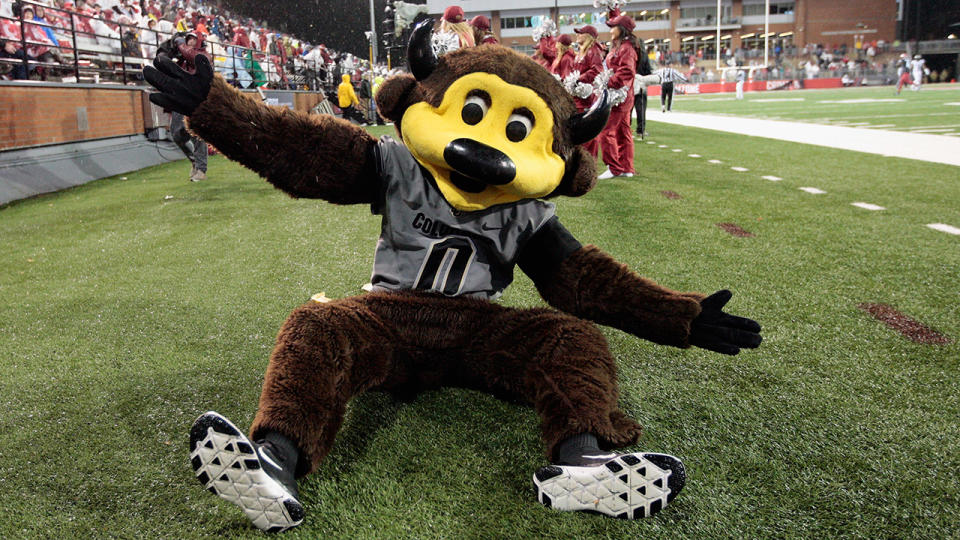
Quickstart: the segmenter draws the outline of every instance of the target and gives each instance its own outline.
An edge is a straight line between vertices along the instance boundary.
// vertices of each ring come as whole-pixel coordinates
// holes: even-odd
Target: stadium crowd
[[[140,67],[154,57],[163,43],[180,35],[194,34],[215,59],[217,70],[238,87],[264,86],[279,88],[335,89],[342,72],[360,78],[360,72],[371,70],[369,63],[348,53],[341,54],[320,44],[315,46],[292,35],[280,32],[261,22],[236,14],[214,2],[198,0],[48,0],[0,0],[0,77],[7,79],[28,79],[76,81],[78,76],[98,83],[102,75],[107,80],[138,81]]]

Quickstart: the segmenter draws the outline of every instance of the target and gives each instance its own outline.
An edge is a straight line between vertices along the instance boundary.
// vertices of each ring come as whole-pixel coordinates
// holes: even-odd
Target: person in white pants
[[[746,76],[744,70],[738,70],[736,77],[736,99],[742,100],[744,96],[744,87]]]

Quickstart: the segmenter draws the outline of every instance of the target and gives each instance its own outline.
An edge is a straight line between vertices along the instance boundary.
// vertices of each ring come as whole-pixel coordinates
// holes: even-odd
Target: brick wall
[[[118,136],[139,135],[145,132],[142,101],[146,92],[142,89],[99,87],[39,86],[0,85],[0,151],[33,146],[64,143]],[[320,101],[320,93],[298,92],[294,96],[296,110],[307,112]],[[259,96],[253,92],[245,92],[246,96],[259,102]]]
[[[54,87],[32,86],[5,86],[0,86],[0,150],[32,146],[62,143],[109,137],[140,134],[144,132],[142,105],[142,91],[124,88]]]
[[[832,0],[802,0],[802,4],[798,2],[796,21],[798,29],[802,28],[803,40],[797,40],[798,44],[819,43],[829,46],[833,44],[841,44],[854,45],[854,34],[864,34],[866,42],[882,39],[889,43],[895,39],[897,10],[895,0],[862,0],[855,2],[847,2]]]

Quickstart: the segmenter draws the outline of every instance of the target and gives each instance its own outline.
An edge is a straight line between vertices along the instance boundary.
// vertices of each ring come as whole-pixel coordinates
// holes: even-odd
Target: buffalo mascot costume
[[[558,510],[587,510],[629,520],[654,514],[675,498],[685,482],[684,467],[678,458],[666,454],[609,452],[636,443],[642,428],[619,409],[615,362],[596,323],[615,327],[656,343],[684,348],[692,345],[731,355],[761,342],[758,323],[721,311],[732,294],[724,290],[709,296],[673,291],[639,276],[593,245],[581,245],[559,222],[549,197],[585,195],[596,183],[596,160],[582,147],[604,128],[610,107],[604,94],[592,108],[580,114],[561,84],[533,60],[497,44],[457,50],[436,59],[430,45],[431,20],[416,26],[408,51],[412,72],[386,80],[376,96],[379,113],[395,123],[399,140],[385,136],[378,139],[346,121],[327,115],[312,116],[262,104],[236,91],[199,56],[195,73],[188,73],[160,56],[143,74],[160,91],[149,96],[154,103],[189,116],[189,129],[294,198],[320,198],[336,204],[368,204],[383,217],[369,293],[327,302],[312,301],[294,310],[281,328],[265,376],[258,410],[248,437],[224,417],[211,411],[199,417],[190,432],[191,463],[197,477],[208,490],[241,507],[257,528],[278,532],[301,524],[306,511],[298,499],[296,480],[313,471],[330,451],[350,398],[370,389],[408,397],[423,389],[450,386],[465,387],[532,404],[541,419],[548,464],[532,475],[538,502]],[[511,282],[515,264],[531,278],[543,299],[555,309],[516,309],[493,302]]]

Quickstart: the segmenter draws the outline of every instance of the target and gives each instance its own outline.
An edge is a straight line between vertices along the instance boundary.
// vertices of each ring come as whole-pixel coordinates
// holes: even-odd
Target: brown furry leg
[[[297,476],[312,472],[329,451],[342,422],[347,402],[353,396],[385,380],[392,367],[395,337],[391,329],[363,303],[366,297],[352,297],[324,304],[312,302],[298,308],[291,314],[281,329],[266,373],[257,414],[251,429],[251,439],[257,439],[267,431],[277,431],[294,441],[305,455],[298,465]]]
[[[642,428],[617,408],[618,388],[616,380],[616,366],[604,337],[592,323],[552,310],[521,310],[507,309],[495,320],[486,325],[484,339],[469,353],[458,377],[466,385],[521,396],[533,404],[540,416],[548,457],[553,460],[555,445],[570,436],[585,432],[594,433],[604,449],[621,447],[636,443]]]

